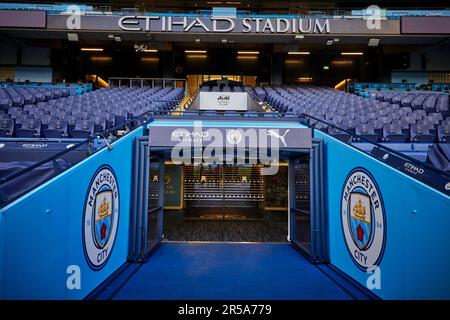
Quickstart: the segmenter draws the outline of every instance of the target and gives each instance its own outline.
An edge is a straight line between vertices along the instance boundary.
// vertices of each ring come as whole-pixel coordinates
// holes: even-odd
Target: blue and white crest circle
[[[91,181],[87,192],[84,209],[83,222],[83,245],[85,256],[90,267],[95,270],[101,269],[107,262],[112,252],[117,233],[119,217],[119,191],[116,177],[111,167],[103,165],[95,173]]]
[[[363,168],[355,168],[350,172],[345,181],[341,197],[341,220],[343,233],[346,245],[353,261],[361,270],[366,270],[371,267],[379,265],[383,256],[386,242],[386,222],[385,211],[382,196],[375,180],[369,172]]]

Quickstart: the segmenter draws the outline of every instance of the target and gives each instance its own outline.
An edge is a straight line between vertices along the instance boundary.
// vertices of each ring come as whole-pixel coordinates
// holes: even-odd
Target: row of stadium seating
[[[68,97],[70,93],[68,89],[56,89],[34,88],[19,88],[9,87],[7,88],[0,88],[0,110],[4,111],[12,107],[22,107],[27,104],[33,104],[41,102],[47,102],[53,99],[58,99],[64,97]]]
[[[40,101],[35,104],[28,103],[22,106],[10,106],[0,111],[0,136],[6,137],[35,138],[41,137],[48,138],[84,138],[96,133],[101,132],[127,120],[141,115],[153,110],[171,110],[183,96],[183,90],[179,88],[166,88],[156,87],[154,88],[106,88],[78,96],[69,96]]]
[[[302,86],[280,86],[276,87],[257,87],[253,90],[259,98],[269,103],[275,110],[283,113],[290,112],[309,115],[361,136],[371,141],[378,142],[390,142],[401,143],[408,142],[429,143],[450,141],[450,134],[449,99],[447,94],[399,92],[395,93],[385,93],[370,99],[327,88]],[[340,130],[328,126],[324,123],[312,121],[316,128],[323,130],[340,139],[351,142],[352,137]]]

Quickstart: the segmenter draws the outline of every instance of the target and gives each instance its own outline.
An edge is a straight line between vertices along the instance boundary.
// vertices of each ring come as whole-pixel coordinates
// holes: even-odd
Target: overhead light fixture
[[[101,52],[105,49],[101,48],[81,48],[81,51],[88,51],[97,52]]]
[[[205,54],[208,52],[205,50],[185,50],[185,53],[192,54]]]
[[[142,57],[140,60],[144,62],[159,62],[159,58],[155,57],[150,58],[148,57]]]
[[[78,35],[77,33],[67,33],[68,41],[75,41],[75,42],[79,40]]]
[[[303,39],[304,39],[304,35],[302,34],[299,34],[295,35],[294,39],[298,40]]]
[[[338,42],[341,40],[339,38],[335,38],[334,37],[333,42]]]
[[[310,52],[306,51],[290,51],[289,50],[288,55],[310,55]]]
[[[186,56],[188,57],[186,58],[193,58],[202,59],[206,59],[207,57],[207,55],[205,54],[190,54]]]
[[[207,1],[206,4],[210,5],[221,4],[223,3],[220,1]]]
[[[150,53],[155,53],[159,51],[155,49],[146,49],[144,50],[143,51],[143,52]]]
[[[202,41],[198,38],[197,38],[193,41],[198,44],[199,43]]]
[[[114,39],[115,36],[113,34],[109,34],[108,37],[110,39]]]
[[[346,56],[359,56],[363,55],[363,52],[342,52],[341,55]]]
[[[380,39],[374,38],[373,38],[369,39],[369,41],[368,46],[375,47],[379,45],[379,43]]]
[[[329,66],[328,65],[324,65],[323,68],[323,70],[329,70]]]
[[[285,64],[302,64],[305,62],[301,60],[297,60],[287,59],[283,62],[285,62]]]
[[[121,42],[122,40],[120,36],[116,36],[115,38],[114,36],[114,40],[117,42]]]
[[[227,1],[226,4],[235,5],[240,5],[243,3],[239,1]]]
[[[258,55],[259,53],[259,51],[238,51],[238,53],[237,51],[238,55]]]
[[[327,46],[329,46],[333,45],[333,40],[328,40],[326,43]]]
[[[353,64],[353,61],[351,60],[333,60],[331,63],[334,65],[344,65]]]
[[[238,54],[237,59],[240,59],[255,60],[259,58],[255,55],[239,55]]]
[[[101,62],[112,61],[112,57],[104,56],[92,56],[89,58],[93,61],[97,61]]]

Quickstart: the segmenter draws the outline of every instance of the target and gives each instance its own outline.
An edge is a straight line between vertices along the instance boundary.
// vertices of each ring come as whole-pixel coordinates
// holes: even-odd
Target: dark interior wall
[[[344,79],[357,79],[361,77],[362,73],[363,58],[358,56],[357,57],[341,56],[337,54],[321,53],[312,53],[309,55],[301,56],[285,55],[284,64],[284,83],[304,83],[311,82],[320,85],[334,86]]]
[[[311,83],[321,85],[334,86],[341,81],[347,78],[367,82],[376,81],[389,82],[393,70],[407,70],[414,65],[414,61],[410,61],[408,52],[387,50],[382,46],[375,48],[365,48],[363,56],[342,56],[339,51],[317,51],[311,50],[311,55],[289,55],[285,52],[273,52],[272,47],[260,49],[258,55],[237,55],[237,48],[208,48],[206,53],[199,53],[189,54],[182,48],[154,53],[135,52],[132,47],[112,48],[105,47],[103,52],[81,52],[79,46],[70,46],[51,49],[51,64],[54,80],[76,81],[80,80],[84,81],[86,74],[95,74],[106,80],[110,77],[116,76],[125,77],[167,77],[184,78],[190,74],[244,75],[257,76],[258,83],[273,83],[274,76],[281,79],[280,83]],[[281,68],[274,68],[274,58],[276,54],[281,56],[280,62]],[[437,70],[444,64],[433,61],[433,69]],[[442,58],[438,61],[448,61]],[[346,51],[360,51],[350,49]]]
[[[85,75],[90,74],[98,75],[107,81],[111,77],[162,77],[162,64],[160,64],[162,52],[155,53],[135,52],[132,48],[126,49],[106,49],[102,52],[83,52],[78,48],[69,48],[55,49],[52,52],[52,65],[54,68],[54,73],[65,79],[69,82],[82,80],[85,81]]]
[[[270,53],[262,52],[258,55],[238,56],[236,50],[226,49],[211,49],[205,54],[186,54],[183,49],[173,52],[160,51],[156,53],[140,53],[130,49],[110,50],[106,49],[102,52],[82,52],[77,48],[53,49],[52,56],[52,63],[58,74],[63,74],[66,81],[76,81],[84,78],[85,74],[95,74],[107,79],[114,76],[127,77],[167,77],[184,78],[190,74],[256,75],[260,81],[270,81],[270,73],[271,57]]]
[[[184,77],[190,74],[242,75],[250,75],[257,76],[259,81],[270,81],[270,66],[271,62],[269,53],[261,51],[258,55],[238,55],[236,49],[220,48],[208,49],[206,53],[187,54],[182,50],[176,52],[174,57],[175,63],[175,77]]]
[[[107,80],[111,76],[130,77],[167,77],[184,78],[190,74],[245,75],[257,76],[259,83],[271,83],[274,77],[273,70],[273,54],[270,50],[260,51],[258,55],[238,55],[236,49],[220,48],[208,49],[206,53],[198,53],[188,54],[181,50],[177,50],[173,53],[162,51],[155,53],[139,53],[131,49],[106,49],[102,52],[82,52],[77,48],[66,48],[52,50],[52,65],[55,69],[53,73],[70,81],[82,80],[86,74],[95,74]],[[332,86],[346,78],[355,79],[362,81],[376,81],[382,76],[383,72],[379,67],[379,57],[380,53],[376,50],[365,52],[364,56],[342,56],[338,53],[314,52],[307,56],[297,56],[280,53],[282,69],[277,71],[280,75],[280,81],[284,83],[294,83],[303,82],[308,78],[312,78],[312,82],[316,84]]]

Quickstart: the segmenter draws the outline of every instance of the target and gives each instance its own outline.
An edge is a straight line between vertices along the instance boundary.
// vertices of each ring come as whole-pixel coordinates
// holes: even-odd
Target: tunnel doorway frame
[[[328,251],[328,234],[324,193],[323,150],[323,139],[312,139],[311,149],[287,148],[283,150],[285,160],[289,161],[288,172],[288,242],[307,258],[312,263],[317,264],[329,262]],[[164,177],[164,153],[170,148],[154,147],[150,148],[148,136],[135,138],[134,155],[134,178],[132,182],[132,208],[130,226],[130,243],[128,260],[134,262],[146,261],[159,246],[163,238]],[[303,247],[295,236],[295,174],[293,170],[296,162],[301,156],[308,159],[310,178],[309,184],[310,196],[310,246],[308,251]],[[148,235],[150,231],[148,227],[148,218],[152,211],[148,208],[149,172],[149,166],[151,157],[160,164],[159,187],[159,202],[157,212],[162,216],[158,221],[156,237],[152,243],[148,243]]]

